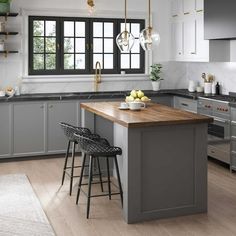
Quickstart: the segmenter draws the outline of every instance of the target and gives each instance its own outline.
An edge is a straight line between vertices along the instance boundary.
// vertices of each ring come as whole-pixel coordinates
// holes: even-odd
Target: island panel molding
[[[159,125],[171,125],[186,124],[209,123],[213,122],[213,119],[205,116],[194,114],[189,112],[176,109],[166,106],[160,104],[152,103],[148,104],[147,108],[140,111],[120,110],[118,108],[120,104],[119,102],[94,102],[90,103],[82,103],[80,107],[95,114],[126,127],[130,128],[134,128],[149,127]]]

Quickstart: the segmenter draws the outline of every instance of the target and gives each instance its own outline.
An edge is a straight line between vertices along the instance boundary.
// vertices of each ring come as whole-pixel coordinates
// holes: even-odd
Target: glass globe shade
[[[156,47],[160,44],[160,37],[159,33],[155,32],[152,28],[149,27],[141,31],[139,39],[142,47],[145,51],[147,51],[151,50]]]
[[[130,52],[130,51],[132,48],[134,44],[135,40],[134,36],[132,35],[133,34],[127,31],[124,31],[122,32],[117,36],[116,41],[117,45],[121,52]]]

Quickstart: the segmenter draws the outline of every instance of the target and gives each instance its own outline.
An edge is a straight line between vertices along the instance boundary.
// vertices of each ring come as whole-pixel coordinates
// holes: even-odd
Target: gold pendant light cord
[[[125,31],[127,31],[127,0],[125,0]]]
[[[152,28],[151,25],[151,0],[149,0],[149,26],[147,27]]]

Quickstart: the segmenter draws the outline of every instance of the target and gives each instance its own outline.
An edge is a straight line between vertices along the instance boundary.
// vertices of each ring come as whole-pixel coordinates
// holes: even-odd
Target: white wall
[[[93,90],[93,78],[87,76],[83,77],[79,76],[46,79],[47,82],[42,82],[42,78],[27,78],[27,56],[27,30],[24,18],[24,14],[29,12],[48,15],[48,13],[58,15],[62,10],[64,14],[80,16],[82,13],[87,15],[87,11],[86,0],[29,0],[13,0],[12,5],[12,11],[23,12],[23,16],[20,16],[15,19],[10,19],[8,23],[10,31],[14,29],[22,33],[8,42],[10,47],[16,49],[21,49],[21,53],[18,55],[10,55],[7,59],[1,58],[0,61],[0,88],[4,88],[7,86],[13,86],[13,87],[19,83],[19,78],[25,77],[25,82],[22,87],[23,93],[64,92],[89,91]],[[168,61],[170,53],[170,41],[169,13],[170,9],[169,4],[169,0],[153,0],[153,26],[160,32],[161,38],[161,44],[159,48],[153,52],[151,56],[153,63],[164,61]],[[147,76],[138,77],[134,76],[123,77],[119,75],[110,77],[104,76],[104,82],[100,89],[103,90],[118,90],[138,88],[143,89],[150,89],[151,86]],[[95,0],[96,8],[96,12],[95,17],[110,16],[116,15],[118,17],[123,17],[124,13],[124,1],[120,0]],[[128,0],[128,13],[130,17],[139,16],[143,17],[147,15],[148,1],[144,0]],[[56,82],[60,79],[60,84]]]

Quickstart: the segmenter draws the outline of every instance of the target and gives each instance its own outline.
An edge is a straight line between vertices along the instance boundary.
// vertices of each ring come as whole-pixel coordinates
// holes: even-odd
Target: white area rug
[[[0,236],[56,236],[43,210],[37,197],[36,196],[28,179],[26,175],[5,175],[0,177]]]

